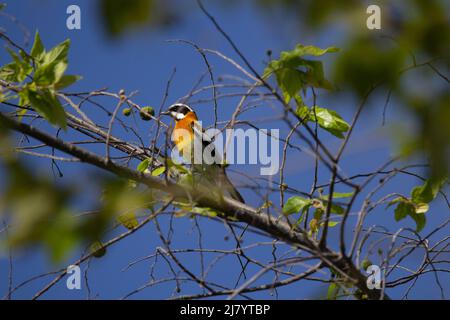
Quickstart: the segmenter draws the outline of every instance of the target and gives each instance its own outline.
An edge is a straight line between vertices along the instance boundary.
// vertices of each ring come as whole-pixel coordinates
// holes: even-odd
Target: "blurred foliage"
[[[144,27],[160,25],[169,25],[174,21],[176,12],[172,10],[167,6],[167,2],[158,0],[99,0],[99,6],[102,19],[104,22],[105,29],[110,36],[119,36],[127,30],[137,27]]]
[[[9,225],[7,236],[2,239],[2,250],[6,247],[22,248],[37,245],[43,245],[47,250],[52,261],[58,263],[67,258],[74,248],[91,244],[90,251],[95,246],[95,256],[104,255],[105,249],[98,245],[106,230],[111,227],[111,221],[116,220],[127,229],[135,229],[139,224],[137,212],[143,212],[143,216],[148,215],[153,206],[153,198],[149,190],[141,190],[133,183],[117,178],[103,178],[95,179],[99,184],[100,189],[104,191],[101,200],[98,204],[98,209],[85,215],[79,215],[75,213],[77,209],[73,208],[77,190],[74,184],[69,187],[55,183],[46,176],[35,174],[36,170],[30,170],[14,151],[11,138],[4,125],[0,124],[0,170],[6,174],[1,180],[6,189],[0,191],[0,218]]]

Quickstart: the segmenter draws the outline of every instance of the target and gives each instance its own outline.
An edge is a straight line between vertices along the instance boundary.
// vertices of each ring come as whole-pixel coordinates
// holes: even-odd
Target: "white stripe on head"
[[[172,105],[171,105],[168,110],[170,113],[170,114],[174,119],[179,120],[183,119],[187,113],[192,112],[194,112],[192,108],[185,104],[181,103],[176,103]]]

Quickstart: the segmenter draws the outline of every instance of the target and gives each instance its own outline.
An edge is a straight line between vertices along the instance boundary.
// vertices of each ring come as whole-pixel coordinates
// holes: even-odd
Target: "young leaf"
[[[344,138],[343,133],[344,132],[348,131],[350,127],[346,121],[337,113],[335,111],[315,106],[311,109],[310,115],[311,119],[316,120],[320,127],[326,130],[332,134],[339,138]]]
[[[291,52],[292,55],[299,56],[311,55],[312,56],[320,56],[325,54],[326,53],[331,53],[338,52],[340,48],[334,47],[329,47],[325,49],[322,49],[318,47],[311,45],[303,46],[305,45],[299,44],[298,44],[295,49]]]
[[[0,79],[1,79],[8,82],[19,82],[18,78],[20,73],[19,67],[16,63],[12,62],[1,67],[0,70]]]
[[[50,64],[54,62],[62,62],[67,61],[68,49],[69,51],[70,43],[70,39],[67,39],[53,48],[48,52],[44,55],[44,58],[43,63],[46,64]]]
[[[340,290],[340,286],[333,282],[329,285],[327,293],[327,300],[336,300],[336,299],[338,295]]]
[[[7,49],[7,50],[13,59],[14,60],[13,64],[16,65],[13,67],[16,73],[15,78],[15,82],[21,82],[25,80],[28,75],[32,72],[32,67],[29,60],[27,58],[22,60],[16,53],[8,48]]]
[[[37,30],[35,35],[34,42],[30,55],[37,61],[35,62],[40,62],[42,59],[45,53],[45,50],[38,31]]]
[[[162,174],[166,171],[166,167],[162,166],[160,167],[159,167],[153,170],[151,174],[153,176],[158,176]]]
[[[150,159],[148,158],[145,159],[139,163],[138,167],[137,165],[137,170],[141,172],[144,172],[148,167],[150,163]]]
[[[310,207],[312,203],[310,199],[303,198],[299,196],[294,196],[290,198],[289,198],[285,204],[283,208],[283,213],[284,215],[288,215],[300,212],[301,211],[305,210]]]
[[[58,83],[62,78],[64,73],[68,66],[67,61],[62,61],[58,62],[54,62],[46,64],[41,65],[36,71],[34,75],[34,80],[37,85],[42,86],[49,86]]]
[[[47,86],[55,84],[60,81],[64,73],[67,68],[68,63],[68,59],[67,57],[70,44],[70,40],[68,39],[53,48],[48,52],[44,54],[42,60],[42,64],[38,66],[34,76],[35,83],[41,86]]]

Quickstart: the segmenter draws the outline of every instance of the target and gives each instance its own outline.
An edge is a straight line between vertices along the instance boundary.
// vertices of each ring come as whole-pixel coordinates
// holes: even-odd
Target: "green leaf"
[[[329,227],[333,227],[339,224],[339,222],[337,221],[329,221],[328,224]]]
[[[411,193],[411,197],[413,202],[416,203],[430,203],[437,195],[440,189],[445,181],[445,179],[440,179],[442,180],[435,181],[431,179],[429,179],[425,181],[425,182],[422,186],[418,186],[413,189]]]
[[[415,206],[410,203],[405,201],[401,201],[397,206],[395,210],[395,220],[398,221],[402,220],[403,219],[407,216],[411,214],[415,214]]]
[[[0,70],[0,79],[1,79],[8,82],[19,82],[18,78],[20,73],[19,67],[16,63],[12,62],[1,67]]]
[[[311,119],[316,120],[320,127],[324,129],[340,139],[344,138],[343,133],[344,132],[348,131],[350,127],[346,121],[335,111],[315,106],[310,112]]]
[[[277,81],[283,93],[286,103],[288,103],[292,97],[293,97],[302,89],[303,85],[302,77],[302,73],[297,70],[284,68],[276,72]]]
[[[122,214],[117,217],[117,219],[124,227],[128,229],[132,229],[136,228],[139,224],[139,223],[134,212],[130,211],[132,212],[127,212]]]
[[[43,86],[47,86],[55,84],[59,82],[68,66],[68,60],[67,56],[70,45],[70,40],[68,39],[53,48],[48,52],[43,55],[42,62],[38,67],[35,73],[34,78],[37,85]]]
[[[333,282],[329,285],[327,293],[327,300],[336,300],[336,299],[338,295],[340,290],[340,286]]]
[[[334,213],[340,215],[344,214],[345,210],[341,206],[334,204],[331,205],[331,211],[329,212]]]
[[[54,88],[58,90],[65,88],[71,85],[82,78],[81,76],[75,75],[63,75],[60,79],[55,85]]]
[[[166,167],[162,166],[160,167],[159,167],[153,170],[151,174],[153,176],[158,176],[162,174],[166,171]]]
[[[415,221],[416,225],[416,232],[419,232],[425,227],[426,223],[426,216],[425,214],[415,213],[415,212],[409,215]]]
[[[333,199],[345,198],[349,198],[349,197],[353,196],[354,192],[345,193],[333,192]],[[328,200],[329,196],[327,195],[322,195],[320,198],[324,200]]]
[[[204,207],[195,207],[193,208],[192,208],[188,211],[202,215],[212,217],[216,217],[218,214],[219,213],[215,210],[210,208]]]
[[[55,62],[55,61],[48,64],[44,64],[37,69],[34,75],[34,80],[37,85],[42,86],[49,86],[58,83],[62,78],[64,73],[68,66],[67,61]]]
[[[64,109],[57,98],[54,93],[49,90],[43,90],[39,92],[32,90],[28,89],[28,98],[31,105],[36,112],[37,112],[53,125],[56,125],[66,130],[67,125],[66,116]]]
[[[290,102],[290,99],[296,96],[301,89],[307,85],[319,88],[331,89],[330,83],[324,78],[323,65],[321,61],[306,60],[302,57],[308,55],[319,56],[329,52],[335,52],[339,49],[332,47],[323,49],[313,46],[304,46],[300,44],[293,49],[294,50],[281,52],[279,60],[272,60],[268,65],[264,72],[263,77],[266,78],[273,74],[275,74],[278,83],[283,93],[286,103]]]
[[[181,210],[176,212],[175,215],[177,217],[182,217],[187,215],[188,213],[192,213],[210,217],[215,217],[218,215],[218,211],[208,207],[196,207],[184,202],[175,202],[172,204],[180,208]]]
[[[28,75],[33,71],[32,67],[28,58],[24,58],[23,60],[13,51],[8,48],[7,49],[7,50],[13,59],[15,61],[13,62],[14,66],[10,64],[10,66],[16,73],[15,77],[14,82],[21,82],[25,80]],[[27,56],[23,54],[25,57]]]
[[[38,31],[37,30],[35,35],[34,42],[30,55],[39,63],[40,62],[45,54],[45,49],[42,42]]]
[[[289,198],[285,204],[283,208],[283,213],[284,215],[288,215],[300,212],[306,210],[310,207],[312,203],[310,199],[308,199],[298,196],[294,196],[290,198]]]
[[[56,46],[49,51],[49,52],[45,53],[43,61],[44,64],[50,64],[54,62],[62,62],[67,61],[68,49],[69,51],[70,43],[70,39],[66,39],[66,40]]]
[[[416,224],[416,231],[419,232],[423,229],[426,223],[426,217],[424,213],[428,210],[428,205],[424,203],[422,204],[415,204],[408,199],[399,197],[391,201],[390,204],[397,203],[398,204],[395,210],[395,220],[398,221],[403,220],[406,216],[410,216],[414,220]]]
[[[298,44],[295,49],[290,52],[286,55],[286,57],[291,56],[304,56],[308,55],[315,56],[320,56],[325,54],[326,53],[331,53],[338,52],[340,48],[334,47],[329,47],[325,49],[322,49],[318,47],[311,45],[303,46],[305,45],[299,44]]]
[[[147,158],[145,159],[138,164],[137,169],[140,172],[144,172],[149,166],[150,162],[150,158]]]
[[[305,77],[305,83],[313,87],[326,89],[331,91],[332,87],[332,86],[329,81],[325,79],[323,67],[323,63],[320,61],[304,60],[305,65],[306,63],[307,69]]]

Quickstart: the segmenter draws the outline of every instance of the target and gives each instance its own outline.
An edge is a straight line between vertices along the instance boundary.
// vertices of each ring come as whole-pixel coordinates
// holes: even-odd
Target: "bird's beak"
[[[161,112],[161,115],[170,115],[170,111],[163,111],[165,112]]]

